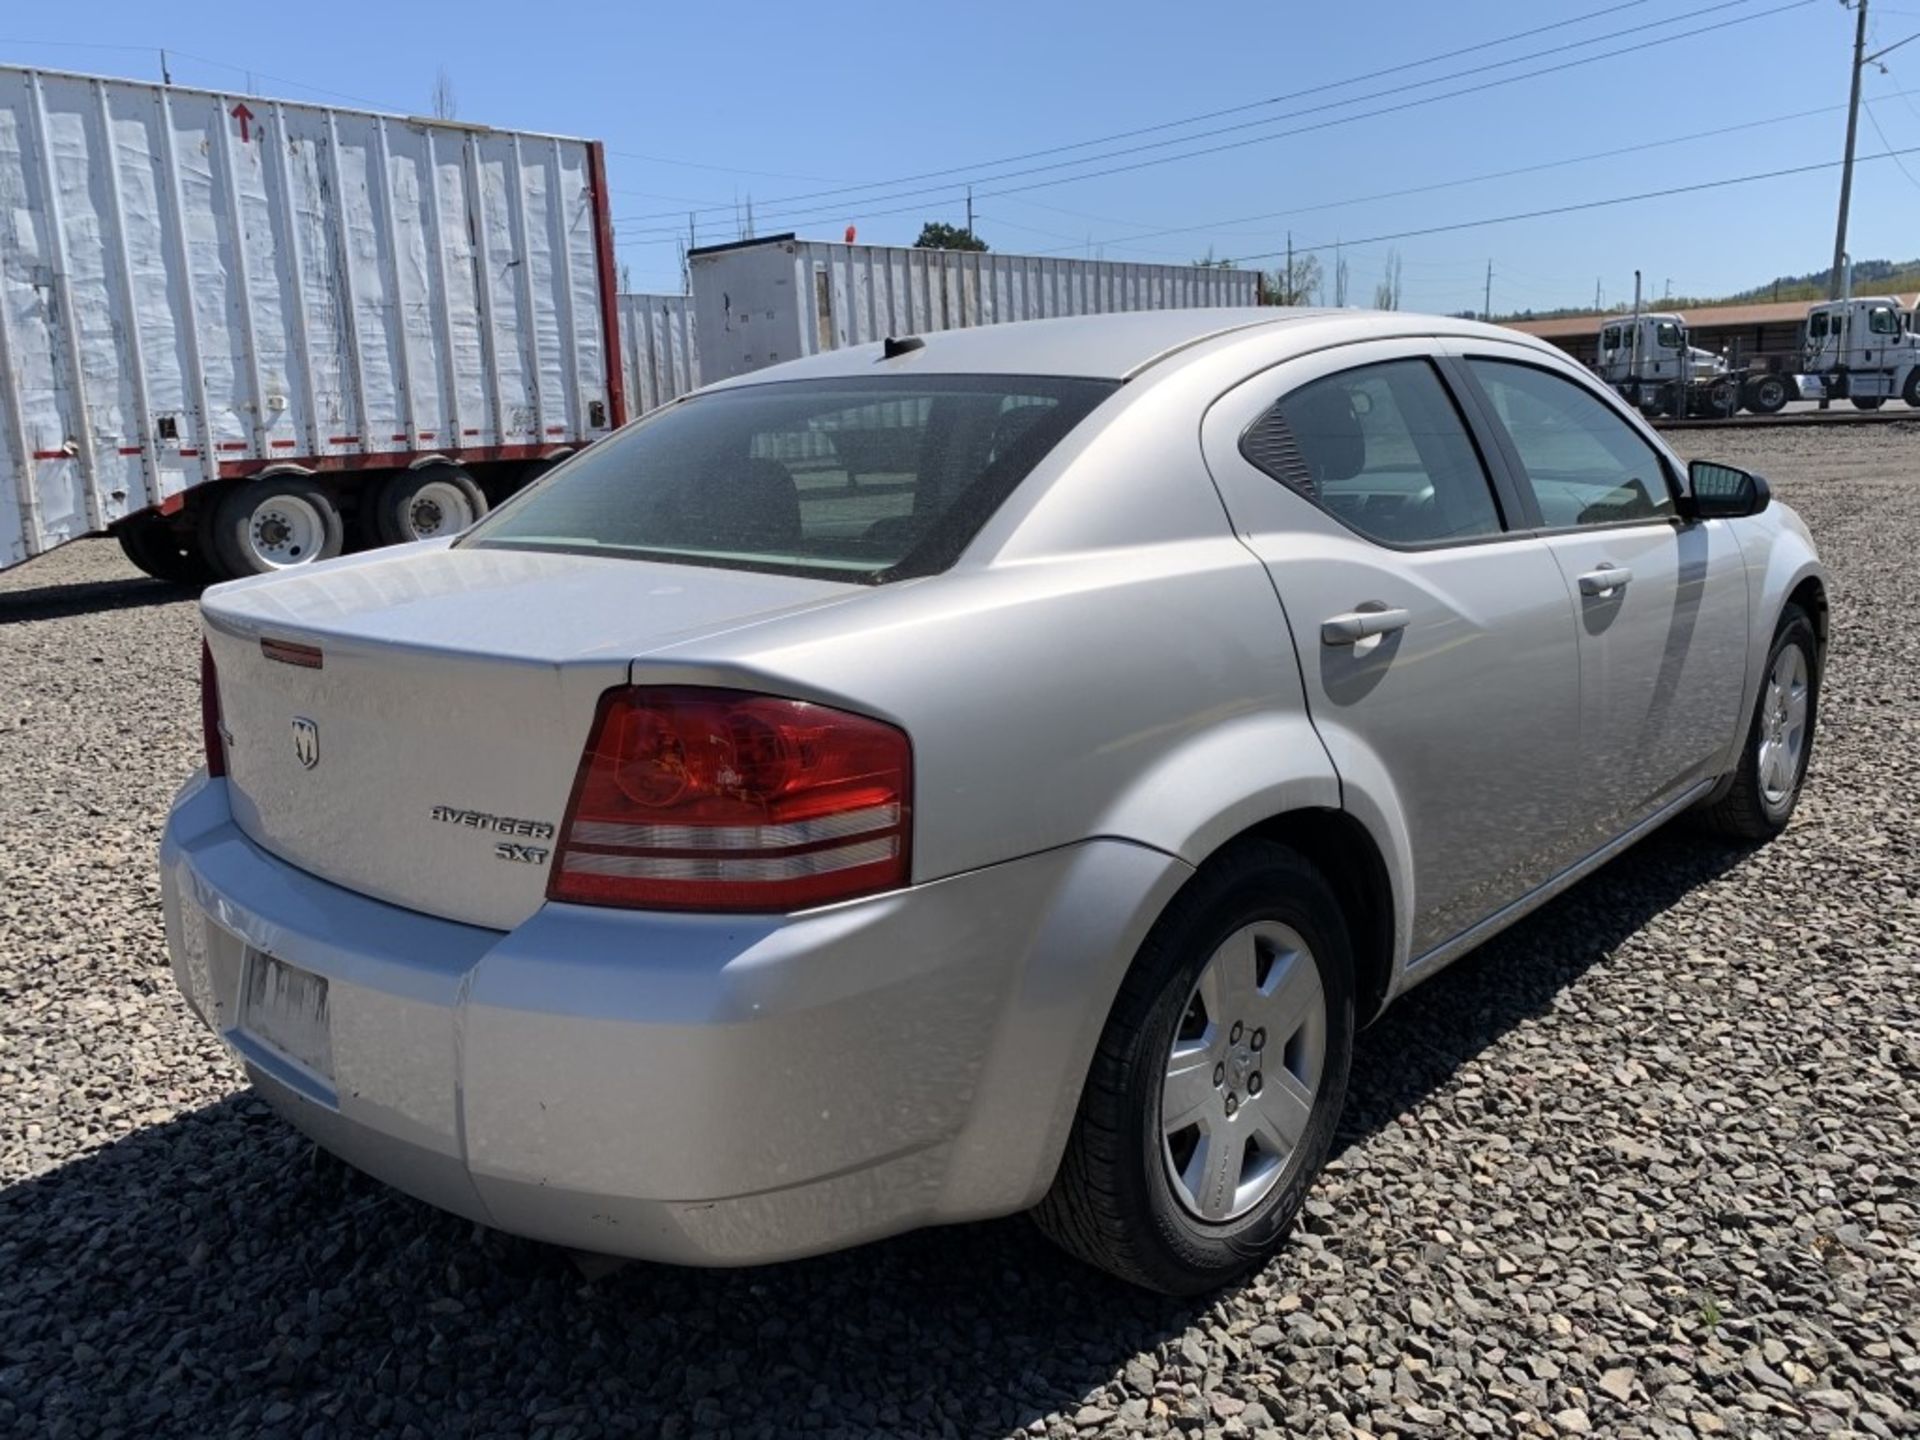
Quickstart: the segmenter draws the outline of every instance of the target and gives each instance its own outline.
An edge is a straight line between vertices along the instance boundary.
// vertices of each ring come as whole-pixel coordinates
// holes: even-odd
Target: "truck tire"
[[[436,464],[397,473],[380,486],[372,501],[373,530],[382,544],[396,544],[428,539],[449,537],[463,531],[487,513],[488,504],[479,486],[465,470],[451,464]]]
[[[342,515],[328,488],[305,476],[288,476],[270,480],[234,482],[211,508],[206,535],[223,577],[234,578],[269,573],[339,556],[343,547],[344,527]]]
[[[1745,399],[1746,408],[1757,414],[1768,415],[1775,414],[1784,409],[1792,397],[1791,388],[1782,376],[1775,374],[1765,374],[1754,378],[1748,384]]]
[[[216,578],[214,569],[206,561],[191,527],[178,525],[173,517],[147,512],[127,519],[114,529],[114,534],[126,558],[149,577],[171,584],[195,587],[205,586]]]
[[[1884,397],[1878,396],[1857,396],[1852,398],[1851,403],[1855,409],[1868,412],[1875,411],[1881,408],[1884,403]]]
[[[1902,391],[1902,398],[1909,407],[1920,408],[1920,364],[1909,373]]]

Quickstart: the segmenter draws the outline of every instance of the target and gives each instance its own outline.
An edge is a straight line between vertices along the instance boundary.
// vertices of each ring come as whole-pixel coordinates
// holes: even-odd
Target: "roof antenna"
[[[902,337],[887,336],[883,343],[883,359],[890,360],[924,348],[926,342],[922,337],[911,335]]]

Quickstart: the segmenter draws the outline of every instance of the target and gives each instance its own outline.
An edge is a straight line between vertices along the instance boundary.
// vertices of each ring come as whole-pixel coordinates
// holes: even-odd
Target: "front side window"
[[[1824,339],[1829,334],[1829,321],[1828,312],[1822,311],[1814,311],[1809,316],[1808,325],[1810,339]]]
[[[944,569],[1034,465],[1116,387],[1114,381],[1055,377],[930,375],[769,383],[714,391],[671,407],[594,445],[484,520],[457,543],[483,547],[548,549],[876,582]]]
[[[1874,334],[1897,335],[1900,329],[1897,313],[1890,307],[1876,306],[1869,311],[1869,331]]]
[[[1683,329],[1677,324],[1669,321],[1659,323],[1656,329],[1656,345],[1664,349],[1679,349],[1684,347]]]
[[[1511,362],[1474,357],[1466,363],[1485,391],[1518,456],[1545,527],[1552,529],[1623,523],[1672,515],[1674,504],[1664,465],[1655,449],[1605,403],[1582,386],[1543,369]]]
[[[1396,545],[1434,544],[1500,532],[1501,521],[1485,469],[1462,420],[1432,366],[1422,359],[1366,366],[1311,382],[1278,401],[1242,436],[1241,449],[1248,461],[1368,538]]]
[[[1609,349],[1617,349],[1620,344],[1620,327],[1610,327],[1605,330],[1603,337],[1603,347]]]

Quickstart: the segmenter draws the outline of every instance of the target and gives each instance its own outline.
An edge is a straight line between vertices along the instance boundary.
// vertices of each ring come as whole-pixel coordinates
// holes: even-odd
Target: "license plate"
[[[240,1023],[244,1032],[331,1083],[334,1076],[330,1034],[327,979],[257,951],[250,952]]]

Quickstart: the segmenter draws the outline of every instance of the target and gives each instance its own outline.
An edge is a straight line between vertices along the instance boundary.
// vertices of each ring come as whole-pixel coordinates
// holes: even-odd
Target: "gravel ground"
[[[197,758],[196,647],[191,600],[133,575],[110,542],[80,543],[0,578],[0,1316],[0,1432],[37,1435],[182,1434],[1083,1435],[1105,1433],[1763,1436],[1920,1434],[1920,780],[1920,426],[1875,426],[1870,433],[1681,434],[1686,447],[1763,467],[1813,525],[1835,575],[1834,644],[1810,791],[1788,835],[1755,854],[1659,835],[1420,990],[1362,1038],[1338,1156],[1285,1252],[1256,1279],[1202,1307],[1137,1294],[1058,1257],[1022,1220],[924,1233],[846,1255],[756,1271],[694,1272],[636,1265],[590,1280],[562,1253],[448,1218],[354,1174],[272,1119],[175,995],[165,966],[153,856],[169,791]]]

